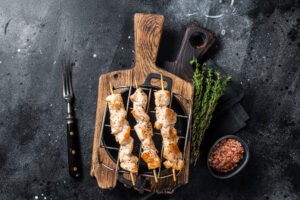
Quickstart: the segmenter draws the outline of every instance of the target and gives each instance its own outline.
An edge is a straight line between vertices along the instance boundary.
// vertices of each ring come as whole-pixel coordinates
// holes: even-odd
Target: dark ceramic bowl
[[[246,143],[239,137],[235,135],[227,135],[218,139],[213,145],[210,150],[208,154],[207,161],[207,166],[212,176],[219,179],[226,179],[231,177],[235,175],[241,171],[246,165],[249,159],[249,149]],[[238,166],[231,171],[227,172],[228,173],[223,173],[215,171],[210,165],[209,162],[209,157],[212,151],[217,144],[224,139],[226,139],[229,138],[235,139],[241,143],[244,148],[244,152],[242,160],[239,162]]]

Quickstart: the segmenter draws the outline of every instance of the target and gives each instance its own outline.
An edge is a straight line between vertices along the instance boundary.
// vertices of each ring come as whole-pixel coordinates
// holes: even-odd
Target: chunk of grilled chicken
[[[177,136],[177,132],[176,128],[168,126],[169,127],[162,127],[161,130],[161,134],[164,140],[163,142],[166,141],[166,142],[168,141],[169,143],[173,143],[177,144],[179,137]]]
[[[140,140],[141,141],[145,140],[148,137],[152,137],[153,135],[153,131],[152,126],[150,121],[146,122],[138,123],[138,124],[134,126],[134,129],[137,135]]]
[[[165,162],[163,163],[166,168],[172,168],[176,170],[180,170],[182,169],[184,165],[184,161],[183,160],[179,160],[175,163],[171,163],[168,159],[167,161],[163,161]]]
[[[145,138],[142,142],[142,147],[143,151],[149,151],[158,152],[155,146],[154,142],[151,137],[149,137]]]
[[[141,155],[142,159],[147,163],[148,167],[149,170],[158,168],[159,166],[160,168],[160,162],[161,164],[160,158],[157,154],[156,152],[149,150],[151,151],[144,151]]]
[[[109,111],[118,110],[125,107],[124,106],[123,100],[121,94],[112,94],[106,97],[106,101],[108,102],[109,110],[111,110]]]
[[[140,108],[134,108],[131,112],[133,116],[134,116],[137,122],[137,123],[141,123],[146,122],[150,120],[150,118],[143,108],[139,107]]]
[[[136,108],[143,108],[145,110],[147,105],[147,101],[148,101],[147,95],[142,89],[138,88],[139,89],[136,89],[135,93],[130,96],[130,100],[133,102],[134,102],[133,106],[134,110]]]
[[[168,106],[170,103],[170,92],[166,90],[159,90],[154,93],[155,99],[155,105],[158,107]]]
[[[125,110],[123,100],[121,94],[112,94],[108,96],[107,96],[106,100],[108,103],[110,115],[110,119],[111,131],[113,135],[115,135],[116,140],[120,145],[119,153],[120,163],[121,168],[122,168],[133,173],[137,173],[138,169],[137,162],[138,162],[138,158],[132,154],[134,140],[133,139],[130,135],[130,127],[128,121],[126,120],[126,116],[127,114]]]
[[[171,109],[167,107],[170,102],[170,92],[165,90],[159,90],[154,93],[155,98],[156,112],[156,121],[154,125],[155,129],[160,129],[163,140],[162,144],[163,144],[164,149],[163,153],[163,157],[168,160],[163,163],[166,168],[172,168],[176,170],[181,170],[184,164],[182,157],[182,154],[177,144],[179,138],[177,135],[177,131],[174,126],[175,126],[177,119],[177,114]]]
[[[127,114],[125,110],[126,109],[122,109],[114,110],[116,109],[111,109],[110,116],[111,131],[113,135],[115,135],[123,130],[124,126],[127,125],[128,125],[128,121],[126,120],[126,116]]]
[[[165,107],[157,107],[155,108],[156,114],[156,119],[157,119],[154,125],[155,128],[158,129],[162,129],[160,128],[165,127],[174,126],[176,123],[177,119],[177,115],[173,110],[169,108],[164,106]]]
[[[120,164],[121,168],[122,168],[133,173],[137,173],[138,171],[138,167],[137,165],[138,159],[136,156],[132,155],[134,140],[131,136],[130,136],[126,143],[120,146],[119,155],[120,160]]]
[[[120,145],[126,144],[128,141],[130,137],[130,131],[131,129],[129,125],[124,125],[122,131],[117,134],[116,135],[116,141],[119,142]]]
[[[149,170],[154,169],[159,167],[161,163],[160,158],[157,154],[157,152],[158,152],[152,139],[153,134],[153,130],[152,125],[150,121],[150,117],[148,115],[145,110],[146,108],[148,99],[146,94],[142,89],[138,88],[133,95],[130,96],[130,99],[133,103],[133,109],[131,113],[135,118],[137,122],[137,123],[134,127],[136,133],[142,144],[142,151],[141,158],[147,163],[148,167]]]
[[[167,140],[164,140],[163,143],[164,143],[163,146],[164,146],[163,157],[173,163],[177,162],[178,159],[182,159],[182,154],[179,149],[177,144],[175,143],[170,143],[165,141]]]

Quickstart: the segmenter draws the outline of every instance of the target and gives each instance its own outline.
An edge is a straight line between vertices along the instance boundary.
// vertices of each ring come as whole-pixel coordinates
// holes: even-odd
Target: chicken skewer
[[[147,98],[148,98],[146,94],[143,90],[139,88],[137,83],[135,79],[136,89],[135,93],[130,96],[130,99],[133,103],[133,109],[131,113],[135,118],[137,122],[137,123],[134,127],[135,130],[142,144],[142,152],[141,156],[143,160],[147,163],[148,167],[149,170],[153,169],[154,179],[155,177],[155,182],[158,182],[156,172],[156,168],[160,167],[160,162],[161,162],[160,158],[157,154],[157,150],[152,139],[153,133],[152,125],[150,121],[150,118],[146,112],[146,109],[148,101]]]
[[[171,109],[167,107],[170,103],[170,92],[164,89],[163,78],[161,74],[161,81],[162,89],[155,92],[154,94],[155,98],[156,112],[156,121],[154,125],[155,128],[161,131],[161,133],[163,140],[163,157],[167,160],[163,163],[166,168],[172,168],[173,180],[176,181],[176,177],[175,170],[180,170],[184,167],[184,163],[181,152],[177,144],[178,140],[177,131],[175,128],[175,126],[177,119],[177,114]]]
[[[161,85],[163,92],[164,90],[164,83],[162,73],[161,75]],[[172,170],[173,176],[173,180],[176,181],[176,175],[174,167]]]
[[[130,172],[131,180],[133,185],[135,185],[133,174],[138,172],[138,168],[137,161],[138,163],[138,158],[132,154],[134,139],[130,135],[130,127],[128,122],[126,119],[127,112],[126,112],[121,94],[114,94],[113,88],[110,83],[111,94],[105,98],[108,103],[109,110],[110,114],[111,133],[115,136],[116,140],[120,145],[119,154],[120,163],[120,167]]]

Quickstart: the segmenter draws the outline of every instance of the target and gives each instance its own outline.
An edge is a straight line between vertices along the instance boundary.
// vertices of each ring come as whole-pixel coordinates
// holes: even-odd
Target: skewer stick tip
[[[110,84],[112,83],[109,83],[110,85],[111,94],[114,94],[112,85]]]
[[[163,91],[164,89],[164,85],[163,76],[161,72],[161,87]]]
[[[135,181],[133,175],[132,171],[131,173],[130,171],[131,180],[134,187],[135,185]]]
[[[134,78],[135,80],[136,89],[138,89],[138,84],[136,80],[136,78]]]
[[[157,170],[153,169],[154,178],[156,183],[158,182],[156,171]]]
[[[176,173],[174,167],[172,170],[173,174],[173,179],[175,183],[176,181]]]

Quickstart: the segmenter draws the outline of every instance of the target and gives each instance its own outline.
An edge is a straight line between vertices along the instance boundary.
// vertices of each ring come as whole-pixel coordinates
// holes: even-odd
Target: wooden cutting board
[[[96,117],[94,138],[92,158],[91,175],[96,178],[99,187],[105,189],[115,187],[118,178],[118,174],[104,167],[99,163],[97,150],[99,142],[100,131],[100,127],[105,106],[105,99],[109,94],[109,82],[114,86],[119,86],[123,85],[127,86],[134,85],[134,76],[137,80],[138,84],[142,84],[149,73],[161,73],[165,76],[170,77],[173,81],[172,88],[172,92],[180,94],[185,98],[192,102],[193,96],[193,88],[192,84],[164,70],[158,68],[155,64],[158,49],[164,22],[164,16],[160,15],[144,14],[135,14],[134,19],[134,34],[135,40],[134,44],[135,48],[135,65],[133,69],[112,72],[102,75],[99,80],[98,96]],[[176,182],[173,181],[172,177],[159,180],[156,184],[151,177],[150,186],[144,189],[148,191],[154,191],[158,193],[169,193],[174,191],[174,189],[180,185],[188,183],[189,167],[189,151],[190,141],[188,144],[185,160],[185,167],[177,178]],[[115,164],[110,158],[104,149],[101,147],[100,152],[101,156],[99,160],[112,168],[115,168]],[[185,109],[188,111],[188,105],[184,104]],[[129,180],[131,178],[124,176]]]

